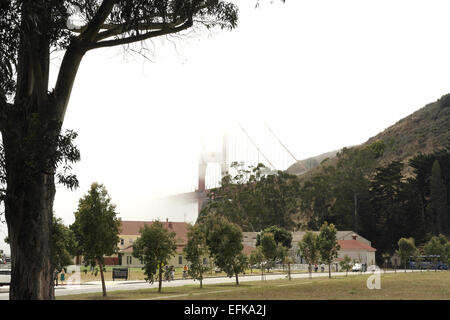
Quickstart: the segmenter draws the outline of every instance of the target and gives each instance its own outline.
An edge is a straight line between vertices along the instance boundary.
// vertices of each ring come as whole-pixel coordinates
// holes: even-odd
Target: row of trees
[[[450,234],[450,149],[444,149],[428,155],[421,154],[411,159],[407,168],[401,161],[392,161],[379,167],[381,157],[393,148],[392,144],[380,140],[362,148],[345,148],[332,160],[324,160],[315,174],[301,183],[297,177],[281,171],[274,173],[261,164],[255,167],[245,168],[237,163],[233,163],[230,172],[223,177],[221,186],[209,193],[210,198],[199,217],[212,213],[222,216],[241,226],[244,231],[259,231],[272,225],[291,230],[298,228],[318,230],[324,222],[332,223],[340,230],[350,229],[371,240],[377,251],[377,260],[384,253],[394,254],[399,239],[410,235],[422,244],[438,233]],[[406,172],[410,173],[407,179]]]
[[[450,149],[441,150],[428,155],[419,155],[411,159],[407,168],[401,161],[392,161],[381,167],[377,167],[377,161],[390,146],[379,140],[365,148],[344,149],[337,155],[337,165],[329,165],[330,160],[323,162],[320,171],[304,184],[300,189],[300,209],[307,218],[307,228],[316,229],[325,221],[332,222],[339,229],[351,229],[372,241],[373,246],[377,248],[377,255],[384,253],[394,253],[398,240],[403,237],[412,236],[420,243],[425,243],[428,239],[441,233],[449,235],[450,199]],[[404,172],[412,172],[414,176],[407,178]]]
[[[336,233],[337,235],[337,230],[333,224],[328,224],[326,221],[321,227],[318,235],[310,231],[307,231],[299,243],[299,253],[302,255],[309,265],[308,269],[311,277],[312,277],[312,265],[321,262],[328,265],[329,274],[329,278],[331,278],[331,264],[338,255],[338,251],[340,250],[340,246],[337,242]]]
[[[242,252],[243,247],[242,240],[242,230],[236,225],[230,222],[224,217],[214,215],[210,215],[203,218],[201,222],[189,227],[188,240],[186,245],[183,250],[187,260],[191,263],[188,272],[191,277],[199,280],[201,288],[203,281],[203,274],[209,269],[204,260],[207,257],[213,260],[215,265],[223,271],[230,277],[236,276],[236,284],[239,284],[239,273],[242,273],[248,265],[248,259]],[[176,251],[176,244],[175,233],[169,231],[160,221],[155,221],[150,226],[146,225],[140,230],[141,236],[133,243],[133,256],[143,261],[144,265],[143,269],[146,276],[146,280],[153,283],[157,277],[159,283],[158,290],[161,293],[162,283],[162,276],[164,272],[164,267],[168,265],[171,257],[175,255]]]
[[[437,267],[437,262],[439,261],[444,264],[450,264],[450,243],[444,235],[440,234],[439,236],[433,236],[424,246],[422,250],[416,248],[414,239],[410,237],[411,238],[401,238],[398,242],[398,249],[397,253],[404,264],[406,273],[406,270],[408,261],[412,258],[415,263],[420,266],[423,260],[423,255],[430,257],[433,263],[436,271]]]
[[[268,227],[273,225],[290,230],[296,226],[292,218],[298,213],[299,197],[299,181],[296,176],[280,171],[273,173],[268,168],[261,164],[254,167],[245,167],[241,164],[235,162],[231,164],[230,171],[222,178],[221,186],[212,190],[209,194],[209,201],[203,209],[199,216],[201,217],[210,213],[214,213],[225,217],[232,222],[238,224],[245,231],[254,231],[258,232]]]

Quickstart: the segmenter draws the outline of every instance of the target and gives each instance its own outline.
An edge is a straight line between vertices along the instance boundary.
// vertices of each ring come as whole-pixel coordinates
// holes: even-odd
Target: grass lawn
[[[122,291],[108,292],[106,299],[132,300],[145,299],[153,299],[164,300],[168,299],[183,300],[250,300],[254,299],[263,300],[346,300],[367,300],[436,299],[450,300],[450,271],[442,272],[428,272],[385,274],[381,274],[381,289],[368,290],[366,283],[369,275],[357,275],[345,277],[304,279],[259,281],[244,282],[237,286],[233,284],[225,284],[205,285],[201,290],[198,285],[190,285],[179,287],[169,287],[165,288],[163,283],[162,293],[158,293],[156,289],[149,289],[130,291]],[[99,292],[95,294],[87,294],[57,297],[58,300],[69,299],[94,300],[103,298]]]

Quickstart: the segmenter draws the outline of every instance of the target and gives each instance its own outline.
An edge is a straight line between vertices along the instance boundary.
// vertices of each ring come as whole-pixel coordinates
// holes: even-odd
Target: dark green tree
[[[158,277],[158,292],[161,292],[162,288],[162,276],[164,271],[163,269],[168,263],[171,257],[175,255],[176,249],[175,232],[171,232],[159,221],[154,221],[150,226],[146,225],[140,231],[140,236],[133,244],[133,256],[139,259],[142,259],[144,263],[144,273],[146,276],[146,280],[153,284],[156,274]]]
[[[242,231],[239,226],[230,222],[225,217],[214,215],[209,215],[202,220],[202,227],[206,235],[206,241],[212,256],[217,267],[218,267],[226,273],[228,277],[235,276],[237,285],[239,285],[239,273],[243,272],[248,263],[246,260],[246,256],[242,253],[243,248],[242,239],[243,238]]]
[[[435,269],[436,272],[437,268],[437,263],[441,258],[446,256],[447,244],[448,242],[444,235],[440,235],[438,236],[434,236],[428,241],[424,247],[424,251],[425,255],[431,256],[434,263]]]
[[[361,219],[361,211],[365,211],[369,200],[368,188],[369,182],[369,178],[374,170],[377,162],[377,158],[383,155],[385,148],[384,142],[380,140],[362,148],[345,148],[337,154],[338,161],[333,181],[333,190],[335,201],[331,211],[339,216],[334,222],[342,228],[349,228],[358,233],[363,229],[361,225],[364,220]]]
[[[83,255],[85,263],[93,266],[98,265],[100,270],[102,285],[103,296],[106,296],[106,290],[104,276],[104,256],[109,256],[117,253],[118,249],[117,245],[119,241],[120,225],[120,220],[117,216],[116,208],[103,185],[94,182],[86,195],[80,199],[77,211],[75,213],[75,221],[70,228],[74,232],[79,252]]]
[[[75,235],[72,230],[64,225],[61,218],[53,217],[53,229],[52,236],[53,240],[52,249],[52,262],[54,269],[59,272],[65,267],[72,264],[72,260],[76,251],[77,244],[76,242]]]
[[[431,210],[430,202],[431,198],[431,184],[432,168],[435,161],[438,161],[441,171],[442,178],[447,192],[447,205],[449,208],[450,194],[450,148],[441,149],[429,154],[420,154],[416,156],[409,161],[409,165],[412,167],[415,177],[410,180],[410,184],[415,188],[417,194],[416,198],[419,203],[421,215],[426,233],[432,234],[436,234],[436,226],[435,224],[436,218],[433,214],[433,210]]]
[[[185,254],[186,258],[190,263],[190,266],[188,270],[189,275],[194,279],[199,280],[200,284],[200,288],[202,288],[203,274],[208,270],[208,266],[203,264],[203,258],[209,255],[209,249],[206,242],[206,235],[202,229],[199,225],[194,225],[189,228],[187,244],[183,250]]]
[[[428,210],[430,210],[430,215],[432,218],[432,231],[435,236],[441,233],[448,234],[449,232],[448,227],[449,223],[448,222],[450,213],[449,208],[447,201],[447,192],[445,184],[443,180],[441,168],[439,163],[436,159],[433,163],[432,167],[430,183],[430,200]]]
[[[332,208],[334,202],[333,185],[333,179],[335,172],[335,168],[331,166],[324,166],[322,171],[313,176],[311,179],[306,180],[299,190],[300,204],[300,209],[303,215],[308,221],[307,226],[308,228],[317,230],[326,221],[334,221],[335,217],[332,217],[331,206]]]
[[[338,244],[336,236],[337,234],[337,230],[333,224],[328,225],[326,221],[320,229],[317,242],[319,248],[320,258],[322,262],[328,264],[329,270],[329,278],[331,278],[331,264],[337,256],[340,249],[340,245]]]
[[[279,244],[289,249],[290,248],[292,247],[292,233],[284,229],[277,226],[272,226],[263,230],[261,233],[257,234],[256,241],[256,246],[260,245],[260,240],[262,235],[266,233],[271,233],[273,236],[274,240],[277,245]]]
[[[2,137],[2,173],[1,182],[7,186],[2,197],[5,203],[5,215],[8,226],[13,265],[10,292],[10,299],[53,299],[53,271],[51,267],[51,236],[53,204],[55,193],[55,177],[61,182],[73,186],[76,182],[74,175],[58,175],[56,168],[67,151],[60,147],[61,129],[77,73],[85,54],[92,50],[139,43],[152,38],[174,34],[196,26],[217,27],[232,29],[237,25],[238,8],[228,1],[214,0],[186,1],[180,0],[13,0],[0,2],[0,130]],[[51,53],[57,51],[64,52],[54,88],[50,87],[50,69]],[[69,164],[78,157],[65,157]],[[83,24],[76,26],[74,16]]]
[[[393,161],[386,166],[377,168],[370,184],[371,203],[376,217],[376,230],[380,236],[372,240],[375,246],[380,252],[395,252],[397,241],[403,236],[402,227],[400,220],[403,212],[402,201],[402,192],[404,185],[402,173],[403,165],[400,161]]]
[[[276,242],[272,233],[263,233],[260,239],[260,244],[262,252],[266,260],[267,265],[265,266],[269,269],[273,264],[274,266],[275,261],[278,257],[279,252],[278,251],[278,247]]]
[[[318,239],[317,235],[310,231],[307,231],[304,235],[302,239],[298,244],[299,249],[298,251],[308,264],[309,265],[308,269],[310,278],[312,278],[312,265],[318,263],[320,256]]]

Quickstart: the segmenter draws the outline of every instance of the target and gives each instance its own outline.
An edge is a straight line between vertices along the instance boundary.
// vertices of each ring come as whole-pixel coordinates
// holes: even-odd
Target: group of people
[[[165,268],[164,273],[164,277],[165,281],[169,281],[174,280],[175,269],[173,265],[169,266],[166,265]]]
[[[324,272],[325,270],[325,264],[322,263],[320,266],[321,272]],[[314,266],[314,271],[317,272],[319,267],[316,263]],[[335,264],[335,268],[334,266],[336,273],[338,270],[338,264]],[[311,265],[308,266],[308,270],[309,272],[313,271],[311,269]]]
[[[322,272],[324,272],[325,268],[325,265],[323,264],[320,265],[321,271]],[[314,266],[314,271],[317,272],[319,267],[316,263]]]
[[[61,282],[61,285],[64,285],[65,277],[65,270],[63,269],[59,271],[57,270],[54,271],[54,278],[55,286],[58,286],[58,278]]]
[[[165,281],[169,281],[174,280],[175,273],[175,269],[173,265],[169,266],[165,266],[164,275],[164,277]],[[188,271],[189,269],[187,265],[184,265],[183,270],[183,279],[187,279],[188,275]]]

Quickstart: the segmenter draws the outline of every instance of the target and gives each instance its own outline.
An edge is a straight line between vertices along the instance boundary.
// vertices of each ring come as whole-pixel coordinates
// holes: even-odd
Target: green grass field
[[[158,293],[156,289],[150,289],[131,291],[122,291],[108,292],[108,297],[103,298],[101,293],[57,297],[58,300],[67,299],[95,300],[100,299],[123,300],[154,299],[163,300],[167,299],[184,300],[200,300],[204,299],[213,300],[309,300],[386,300],[418,299],[450,300],[450,272],[428,272],[385,274],[381,274],[381,289],[368,290],[366,283],[369,275],[342,276],[329,279],[325,277],[323,278],[283,280],[254,281],[242,283],[238,286],[230,283],[225,284],[205,285],[201,290],[197,284],[178,287],[163,287],[162,292]]]

